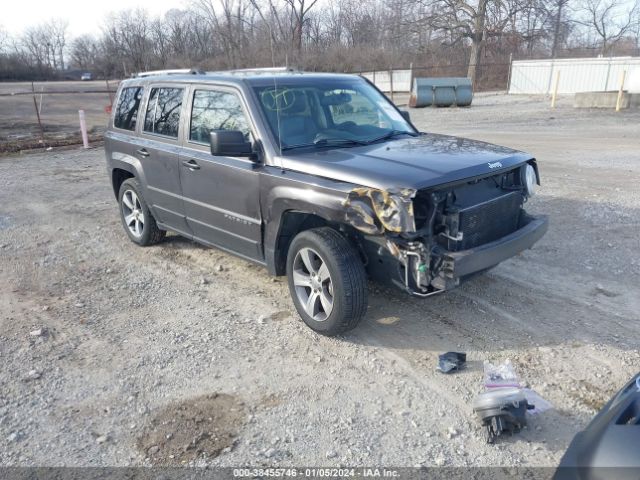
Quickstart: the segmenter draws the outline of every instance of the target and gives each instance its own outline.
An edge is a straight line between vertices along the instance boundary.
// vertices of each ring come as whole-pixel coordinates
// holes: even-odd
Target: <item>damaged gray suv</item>
[[[373,85],[359,76],[268,70],[211,73],[144,75],[121,83],[105,140],[108,173],[118,202],[124,230],[132,241],[144,247],[161,241],[168,230],[205,245],[216,247],[265,266],[271,275],[286,275],[293,303],[307,325],[321,334],[335,335],[355,327],[367,311],[367,278],[398,287],[413,296],[426,297],[449,290],[471,275],[486,270],[532,246],[547,231],[547,218],[528,215],[522,207],[540,182],[533,156],[512,149],[467,139],[419,132],[412,124],[407,113],[399,110]]]

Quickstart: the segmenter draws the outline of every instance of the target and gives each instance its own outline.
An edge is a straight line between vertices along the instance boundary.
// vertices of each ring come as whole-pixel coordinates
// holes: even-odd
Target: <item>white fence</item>
[[[405,70],[397,70],[364,72],[360,74],[367,78],[379,88],[382,92],[410,92],[411,88],[412,70],[409,69]]]
[[[557,72],[559,72],[559,78],[558,93],[565,94],[594,91],[614,91],[619,89],[622,71],[627,71],[625,88],[636,88],[637,79],[640,74],[640,57],[614,57],[610,58],[570,59],[512,61],[508,93],[513,94],[548,94],[553,91]]]

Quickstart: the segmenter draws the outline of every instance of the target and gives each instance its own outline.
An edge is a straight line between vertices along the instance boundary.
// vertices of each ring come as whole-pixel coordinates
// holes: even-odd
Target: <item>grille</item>
[[[520,211],[522,202],[522,196],[518,191],[510,193],[460,211],[459,216],[459,231],[464,233],[459,249],[468,249],[494,241],[517,230],[519,222]]]

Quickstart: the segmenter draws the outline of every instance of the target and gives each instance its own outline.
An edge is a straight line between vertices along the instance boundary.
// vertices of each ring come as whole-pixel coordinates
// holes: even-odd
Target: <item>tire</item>
[[[356,327],[366,313],[367,305],[367,280],[364,267],[356,251],[340,233],[328,227],[322,227],[301,232],[292,240],[287,257],[287,274],[290,293],[296,309],[303,320],[311,329],[323,335],[332,336],[343,333]]]
[[[133,178],[129,178],[123,182],[119,190],[118,199],[121,220],[126,233],[133,242],[141,246],[149,246],[160,242],[164,237],[167,232],[159,229],[154,218],[149,209],[141,193],[141,188],[137,180]],[[131,220],[133,214],[135,220]]]

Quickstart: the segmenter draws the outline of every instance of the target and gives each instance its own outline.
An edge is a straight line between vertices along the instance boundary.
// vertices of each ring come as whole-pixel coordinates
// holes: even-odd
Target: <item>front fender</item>
[[[264,214],[265,229],[264,233],[265,259],[269,272],[275,275],[277,270],[276,265],[281,260],[277,258],[277,246],[282,227],[283,219],[286,213],[291,211],[307,213],[317,216],[329,222],[339,223],[344,222],[344,208],[342,204],[347,196],[345,192],[327,190],[311,189],[306,186],[283,185],[272,188],[265,197],[266,210]]]

